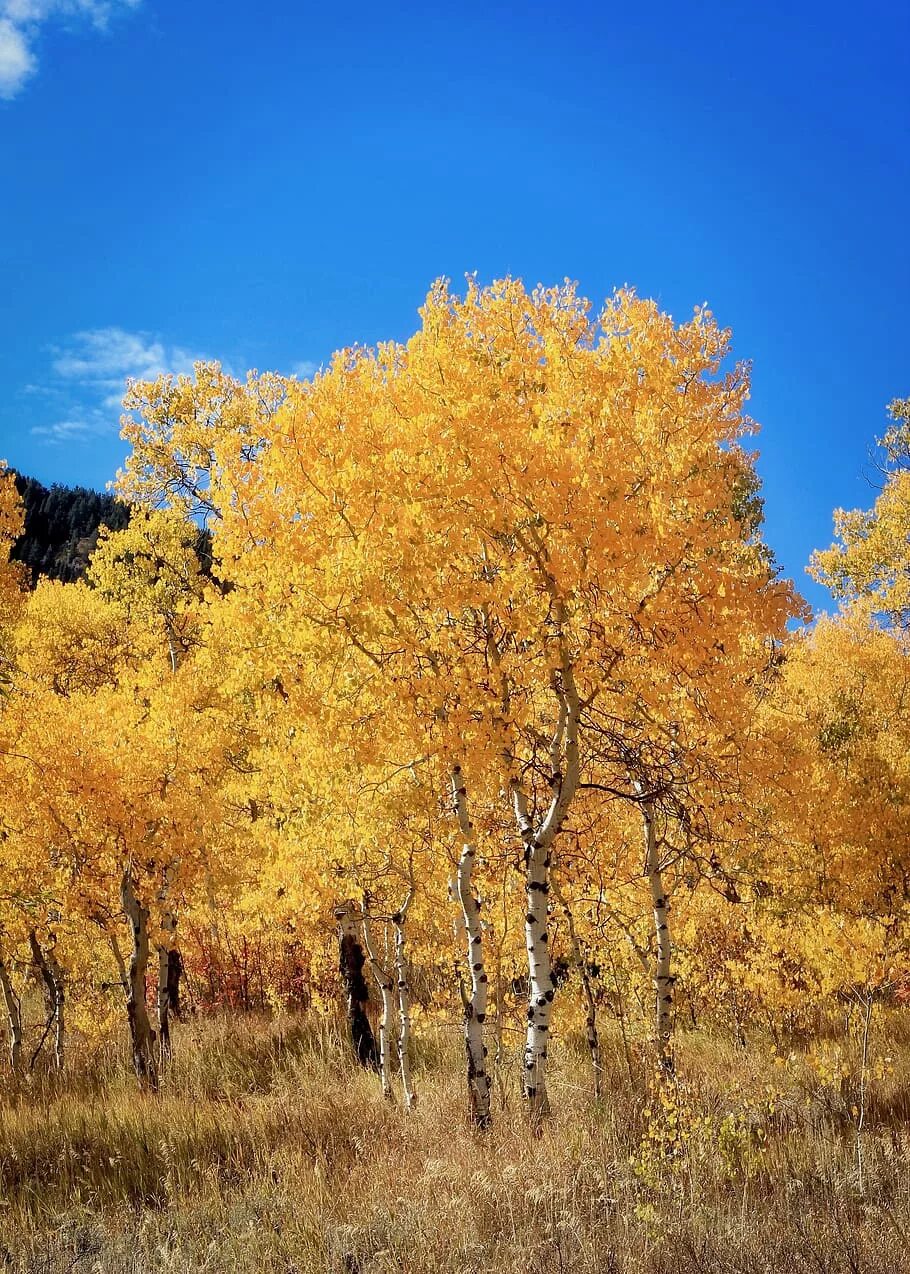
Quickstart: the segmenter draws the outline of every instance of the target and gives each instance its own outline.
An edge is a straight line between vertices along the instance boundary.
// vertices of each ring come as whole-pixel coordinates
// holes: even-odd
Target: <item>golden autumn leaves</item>
[[[194,375],[129,386],[123,430],[132,447],[119,488],[140,506],[126,531],[102,539],[85,585],[42,586],[8,623],[16,686],[2,716],[11,799],[4,855],[41,859],[39,892],[16,886],[2,921],[15,942],[29,915],[56,929],[65,960],[123,934],[119,877],[128,869],[156,940],[176,913],[177,935],[195,925],[293,934],[307,950],[313,997],[332,992],[327,920],[339,899],[368,892],[380,914],[392,914],[410,881],[409,960],[426,971],[423,1009],[450,1004],[453,944],[447,895],[460,852],[449,792],[456,765],[471,805],[484,952],[497,1019],[511,1011],[508,988],[524,967],[523,927],[533,932],[536,1023],[548,1032],[552,987],[538,945],[565,946],[564,920],[541,902],[556,871],[563,911],[599,966],[619,961],[618,987],[657,979],[664,1006],[679,973],[692,994],[710,995],[712,946],[730,951],[728,981],[747,968],[787,907],[838,909],[852,879],[871,879],[884,853],[895,889],[906,851],[886,803],[907,778],[896,760],[904,724],[886,720],[881,688],[907,664],[899,638],[870,633],[869,615],[794,642],[785,629],[802,608],[761,539],[745,367],[725,369],[730,338],[704,309],[683,325],[626,291],[597,313],[569,286],[531,291],[507,279],[456,297],[443,282],[433,286],[409,341],[341,352],[309,383],[253,374],[242,384],[206,363]],[[848,699],[865,696],[845,785],[826,810]],[[884,561],[897,533],[854,535],[844,521],[845,540]],[[859,678],[838,700],[819,668],[835,658]],[[211,535],[212,576],[201,568],[197,527],[187,517],[203,518]],[[52,762],[41,756],[41,731],[60,740]],[[642,872],[642,812],[650,835],[647,876]],[[810,855],[825,842],[825,885]],[[742,944],[745,913],[759,941]],[[671,930],[678,963],[667,972]],[[885,905],[864,883],[869,908]]]

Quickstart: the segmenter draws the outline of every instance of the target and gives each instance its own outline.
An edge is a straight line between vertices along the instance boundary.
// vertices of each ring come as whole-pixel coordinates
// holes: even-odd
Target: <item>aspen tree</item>
[[[406,344],[340,352],[312,382],[286,385],[278,410],[243,419],[232,436],[227,413],[219,412],[193,459],[195,405],[208,390],[183,383],[184,407],[161,409],[168,392],[151,394],[131,435],[137,441],[132,473],[148,500],[207,507],[222,575],[231,580],[238,652],[256,670],[262,703],[274,684],[294,774],[317,793],[328,824],[351,805],[352,772],[363,771],[378,791],[400,770],[424,764],[439,802],[448,800],[453,758],[470,774],[472,817],[488,858],[503,870],[506,856],[485,849],[510,826],[525,853],[523,905],[530,988],[525,1085],[534,1119],[547,1107],[546,1066],[554,995],[548,948],[548,876],[574,819],[597,785],[630,792],[622,749],[602,747],[604,731],[633,750],[673,720],[686,722],[687,785],[735,767],[736,740],[748,725],[751,687],[796,608],[746,511],[756,484],[752,459],[742,448],[749,376],[742,365],[722,374],[730,337],[704,308],[677,325],[653,304],[619,292],[596,316],[570,285],[530,292],[514,279],[483,288],[469,280],[465,297],[433,288]],[[330,873],[316,851],[305,861],[323,885]],[[336,773],[325,774],[325,757],[346,756]]]
[[[417,1095],[412,1078],[410,1054],[411,1028],[410,990],[408,978],[408,965],[405,946],[405,924],[414,894],[413,858],[411,864],[411,877],[408,892],[402,904],[392,917],[395,936],[395,969],[399,1031],[398,1036],[398,1050],[400,1074],[406,1109],[410,1113],[417,1105]]]
[[[462,839],[462,846],[456,879],[456,891],[463,923],[461,932],[466,943],[471,986],[471,996],[463,995],[465,1044],[467,1059],[467,1076],[472,1119],[482,1129],[490,1124],[490,1080],[486,1065],[487,1049],[484,1043],[484,1033],[488,996],[488,979],[484,959],[483,932],[480,914],[480,904],[473,890],[473,872],[477,854],[474,831],[469,814],[467,787],[461,767],[455,764],[452,771],[451,783],[453,806]]]

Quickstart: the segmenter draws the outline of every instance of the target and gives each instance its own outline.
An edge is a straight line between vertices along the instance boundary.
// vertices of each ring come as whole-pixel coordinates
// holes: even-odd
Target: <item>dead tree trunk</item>
[[[48,1030],[53,1022],[54,1032],[55,1068],[62,1071],[64,1064],[65,1024],[65,989],[62,971],[55,954],[54,945],[49,946],[48,951],[44,953],[34,929],[29,932],[29,943],[35,966],[45,986],[45,997],[48,1015]]]
[[[346,901],[336,908],[334,914],[339,930],[339,966],[347,997],[348,1019],[352,1043],[356,1057],[361,1064],[379,1070],[379,1058],[376,1042],[367,1014],[368,990],[363,971],[366,958],[361,939],[360,926],[360,910],[353,901]]]
[[[155,1092],[158,1086],[158,1073],[155,1055],[155,1034],[151,1027],[146,1000],[146,977],[149,957],[148,910],[137,898],[130,873],[128,868],[122,877],[121,894],[123,909],[131,930],[132,947],[127,975],[127,1013],[131,1039],[134,1070],[141,1088]]]

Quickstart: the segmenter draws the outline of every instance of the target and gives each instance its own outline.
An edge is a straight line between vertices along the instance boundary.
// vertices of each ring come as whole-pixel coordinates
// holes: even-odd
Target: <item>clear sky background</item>
[[[736,355],[752,360],[769,539],[786,569],[816,604],[827,598],[802,573],[810,550],[831,541],[831,508],[871,504],[869,445],[884,429],[886,401],[910,393],[910,2],[666,4],[376,4],[236,3],[231,0],[0,0],[0,456],[38,479],[104,486],[123,458],[117,406],[124,377],[187,369],[194,356],[220,357],[236,373],[251,367],[305,373],[342,345],[408,336],[433,277],[520,275],[527,283],[573,279],[595,301],[629,283],[682,320],[702,300],[733,330]]]

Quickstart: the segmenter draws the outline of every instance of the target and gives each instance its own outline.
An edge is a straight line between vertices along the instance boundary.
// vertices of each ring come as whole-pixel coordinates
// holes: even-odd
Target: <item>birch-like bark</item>
[[[124,913],[130,926],[132,942],[127,978],[127,1013],[131,1038],[134,1070],[141,1088],[157,1091],[158,1073],[155,1055],[155,1034],[151,1027],[146,1000],[146,976],[149,956],[148,911],[137,898],[129,869],[124,872],[121,884],[121,896]]]
[[[551,1010],[555,992],[549,952],[548,905],[550,857],[547,846],[536,833],[524,793],[519,783],[515,780],[512,794],[515,813],[524,847],[526,890],[525,936],[529,975],[529,988],[523,1083],[524,1093],[532,1121],[550,1113],[546,1081]]]
[[[536,828],[520,781],[514,774],[509,781],[514,812],[524,848],[526,887],[525,932],[529,971],[529,991],[524,1068],[524,1090],[530,1117],[535,1121],[548,1114],[550,1109],[546,1083],[550,1024],[555,991],[549,951],[548,902],[552,845],[562,826],[578,785],[580,773],[579,736],[580,705],[572,668],[565,646],[561,640],[561,665],[559,681],[553,684],[559,700],[558,720],[551,746],[551,785],[554,793],[544,819]]]
[[[650,890],[655,937],[654,989],[655,997],[654,1030],[658,1064],[663,1073],[672,1074],[674,1067],[672,1048],[672,1021],[674,998],[674,978],[672,974],[672,946],[669,922],[669,905],[664,886],[656,827],[654,802],[646,798],[641,804],[645,846],[645,872]]]
[[[410,1061],[410,1043],[411,1029],[410,1006],[410,992],[407,975],[407,964],[405,950],[405,932],[404,927],[413,894],[413,886],[409,891],[404,903],[398,913],[393,916],[393,922],[395,933],[395,963],[399,1026],[398,1039],[399,1067],[406,1108],[408,1112],[414,1111],[417,1101],[417,1095],[413,1084]]]
[[[550,747],[550,781],[552,797],[544,818],[535,824],[516,766],[516,758],[508,741],[504,748],[508,791],[523,846],[526,888],[525,936],[529,971],[529,989],[523,1084],[530,1119],[535,1122],[550,1111],[546,1084],[549,1036],[554,989],[549,951],[548,900],[552,846],[563,825],[578,786],[580,775],[579,735],[581,706],[566,632],[567,612],[548,561],[546,547],[533,528],[517,534],[518,541],[534,562],[541,581],[550,597],[550,618],[555,632],[559,661],[550,682],[558,704],[557,723]],[[507,721],[510,698],[509,678],[502,672],[499,648],[485,615],[488,656],[502,679],[502,719]]]
[[[334,916],[338,923],[339,943],[339,966],[346,993],[349,1025],[352,1043],[356,1057],[361,1064],[375,1069],[379,1069],[379,1058],[374,1035],[367,1015],[368,989],[363,973],[363,968],[366,959],[360,935],[360,910],[353,901],[345,901],[335,909]]]
[[[391,1037],[394,1019],[394,988],[392,979],[388,971],[378,960],[373,940],[372,927],[367,904],[365,900],[362,918],[362,928],[365,948],[370,967],[380,991],[382,1007],[378,1030],[379,1036],[379,1066],[383,1097],[390,1102],[394,1099],[391,1077]]]
[[[62,1070],[64,1065],[65,1033],[65,988],[63,974],[52,945],[45,954],[38,940],[35,930],[30,930],[29,935],[29,943],[34,963],[45,985],[45,995],[48,1012],[48,1030],[52,1022],[54,1026],[54,1046],[55,1066],[56,1070]]]
[[[5,960],[0,955],[0,987],[3,995],[7,1018],[8,1042],[11,1068],[14,1074],[20,1072],[22,1064],[22,1050],[23,1038],[20,1000],[14,989]]]
[[[457,897],[463,916],[467,959],[470,972],[471,996],[464,995],[464,1032],[471,1119],[478,1128],[487,1128],[490,1123],[490,1080],[486,1065],[487,1050],[484,1044],[484,1027],[488,998],[488,976],[485,968],[480,903],[473,890],[473,870],[476,859],[476,845],[468,808],[466,789],[460,765],[454,765],[451,782],[454,809],[463,841],[456,878]]]
[[[565,915],[569,934],[573,962],[581,980],[586,1009],[585,1021],[586,1037],[592,1064],[594,1099],[598,1103],[602,1097],[602,1072],[597,1025],[597,1007],[587,967],[578,937],[573,914],[555,877],[551,879],[551,888]]]

